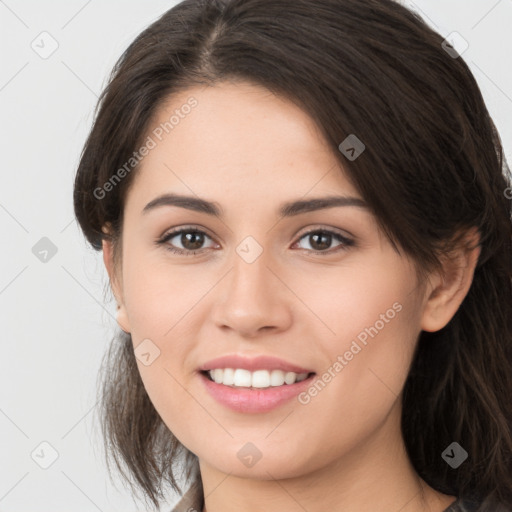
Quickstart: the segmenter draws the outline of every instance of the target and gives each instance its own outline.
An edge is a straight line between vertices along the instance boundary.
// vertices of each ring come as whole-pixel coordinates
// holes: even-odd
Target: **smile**
[[[214,381],[208,371],[202,371],[198,374],[209,395],[220,405],[239,413],[265,413],[284,405],[305,390],[311,383],[317,373],[299,374],[292,372],[285,373],[279,370],[274,370],[270,372],[266,370],[259,370],[252,372],[240,369],[228,369],[216,369],[211,372],[219,379],[222,377],[222,383]],[[271,378],[275,383],[283,381],[283,383],[263,386]],[[227,382],[233,379],[233,384],[224,384],[224,379],[227,375]],[[261,387],[253,386],[253,378],[259,383]],[[226,370],[232,370],[233,374]],[[239,385],[234,383],[239,381]]]
[[[269,371],[265,369],[253,371],[239,368],[238,369],[228,368],[219,368],[207,371],[207,374],[214,382],[227,386],[253,388],[266,388],[293,384],[305,380],[309,374],[305,373],[287,372],[277,369]]]

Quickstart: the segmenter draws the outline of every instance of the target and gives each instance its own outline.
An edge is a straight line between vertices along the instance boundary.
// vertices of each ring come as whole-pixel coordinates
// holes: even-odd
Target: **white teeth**
[[[261,388],[265,388],[270,386],[270,373],[266,370],[259,370],[252,373],[252,377],[251,382],[252,387]]]
[[[213,370],[213,376],[211,371],[210,374],[213,379],[216,383],[222,383],[223,381],[223,370],[221,369],[217,369]]]
[[[272,371],[270,374],[270,385],[273,386],[279,386],[283,385],[285,381],[285,377],[284,372],[277,370],[276,371]]]
[[[222,374],[221,382],[226,385],[233,385],[234,383],[234,373],[235,373],[234,369],[228,368],[223,370],[219,370]]]
[[[287,372],[284,377],[285,383],[288,384],[292,384],[295,382],[297,375],[296,373],[292,372]]]
[[[259,370],[252,372],[245,369],[237,369],[227,368],[225,369],[213,369],[208,372],[213,381],[220,384],[237,387],[244,387],[265,388],[292,384],[307,379],[308,373],[284,372],[280,370]]]
[[[247,370],[243,369],[235,369],[234,374],[233,381],[233,385],[237,386],[250,387],[251,385],[251,372]],[[219,371],[223,372],[223,370]]]

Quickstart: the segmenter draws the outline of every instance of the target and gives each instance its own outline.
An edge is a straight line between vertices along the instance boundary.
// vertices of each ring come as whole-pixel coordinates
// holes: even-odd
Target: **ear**
[[[120,328],[127,333],[130,333],[130,328],[123,296],[122,284],[118,278],[114,262],[113,241],[103,239],[102,241],[103,259],[109,278],[111,288],[117,303],[117,322]]]
[[[425,331],[435,332],[445,327],[454,316],[467,294],[472,283],[475,269],[477,264],[481,249],[479,245],[480,239],[477,228],[473,228],[465,235],[464,242],[449,257],[445,257],[442,270],[430,276],[427,288],[426,301],[422,317],[421,328]]]

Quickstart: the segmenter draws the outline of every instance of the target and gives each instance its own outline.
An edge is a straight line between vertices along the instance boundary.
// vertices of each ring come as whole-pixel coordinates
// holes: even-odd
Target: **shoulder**
[[[472,500],[467,499],[459,498],[446,509],[442,512],[479,512],[483,511],[488,512],[512,512],[512,509],[508,507],[501,504],[493,505],[488,505],[484,508],[480,508],[483,503]]]

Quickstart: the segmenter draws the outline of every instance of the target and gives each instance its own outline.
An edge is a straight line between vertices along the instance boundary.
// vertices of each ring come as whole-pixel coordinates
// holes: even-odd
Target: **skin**
[[[170,98],[151,123],[154,127],[165,120],[192,95],[199,103],[143,160],[126,197],[120,259],[115,261],[112,243],[104,241],[104,260],[118,305],[118,325],[132,336],[134,348],[148,338],[161,352],[148,367],[137,361],[145,388],[166,425],[188,449],[198,456],[208,512],[255,511],[291,511],[443,511],[456,498],[436,492],[418,477],[408,460],[400,431],[401,395],[420,330],[436,331],[446,325],[459,307],[470,286],[479,250],[459,251],[453,261],[421,283],[417,281],[413,262],[393,250],[369,209],[351,206],[335,207],[283,218],[276,213],[282,202],[331,195],[361,196],[345,176],[338,157],[326,144],[313,121],[294,104],[258,86],[242,82],[224,82],[213,87],[195,87]],[[198,366],[212,358],[229,353],[277,356],[322,375],[365,329],[373,325],[396,302],[403,307],[307,405],[294,399],[269,412],[253,414],[236,413],[219,404],[207,393],[197,373]],[[163,206],[142,214],[143,207],[161,194],[170,192],[191,195],[217,202],[225,212],[222,218],[173,206]],[[177,255],[154,242],[171,229],[192,226],[207,233],[197,255]],[[334,237],[323,250],[305,232],[310,228],[329,229],[352,239],[356,244],[337,251],[341,243]],[[264,250],[254,262],[248,264],[235,250],[246,236],[252,236]],[[255,444],[263,456],[253,467],[245,467],[236,454],[248,442]],[[178,235],[166,243],[185,250],[191,247]]]

